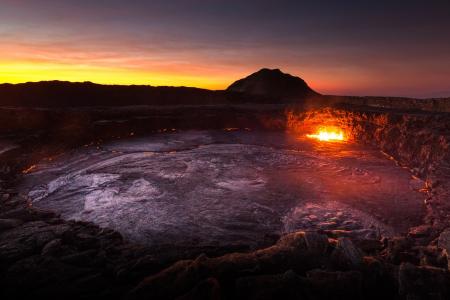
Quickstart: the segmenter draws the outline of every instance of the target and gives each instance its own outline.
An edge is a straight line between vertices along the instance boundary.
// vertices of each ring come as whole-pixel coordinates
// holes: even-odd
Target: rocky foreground
[[[173,261],[155,260],[148,249],[126,243],[116,232],[86,223],[67,222],[50,212],[20,206],[0,214],[1,288],[3,299],[16,299],[24,297],[58,297],[84,299],[92,298],[169,299],[271,299],[279,297],[309,299],[445,299],[449,298],[450,276],[448,270],[447,252],[450,245],[450,231],[444,231],[436,241],[428,245],[421,245],[417,241],[421,234],[417,232],[410,236],[379,240],[351,240],[346,231],[314,232],[298,232],[284,236],[273,246],[250,253],[232,253],[210,258],[204,255],[189,260]],[[3,201],[10,205],[21,200],[16,196]]]

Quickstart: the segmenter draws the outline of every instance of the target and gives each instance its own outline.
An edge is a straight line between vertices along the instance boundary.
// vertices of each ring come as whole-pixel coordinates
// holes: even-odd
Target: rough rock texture
[[[438,245],[442,250],[443,248],[443,254],[447,259],[447,265],[450,270],[450,228],[445,229],[440,235],[438,239]]]
[[[313,110],[297,114],[293,111],[288,112],[287,128],[298,131],[313,131],[321,125],[337,126],[344,129],[347,137],[376,146],[394,158],[400,163],[413,169],[418,175],[431,178],[440,168],[445,173],[450,167],[450,129],[449,114],[405,113],[394,111],[349,109],[338,109],[324,108],[326,109]]]
[[[200,299],[199,293],[205,293],[214,289],[215,293],[226,299],[272,299],[276,297],[289,298],[321,299],[325,297],[329,299],[373,299],[380,291],[380,287],[372,286],[364,286],[364,281],[373,276],[382,275],[378,262],[371,257],[363,261],[362,256],[355,255],[356,250],[350,240],[342,239],[336,244],[316,233],[298,232],[287,235],[280,239],[276,245],[250,253],[235,253],[215,258],[201,256],[194,260],[181,261],[157,274],[143,280],[132,292],[129,296],[133,299],[144,299],[148,295],[152,295],[157,299],[173,299],[179,297],[191,299]],[[392,297],[396,293],[395,289],[390,288],[396,284],[387,276],[378,278],[381,282],[386,281],[383,293]],[[330,269],[329,266],[343,266]],[[343,255],[335,255],[336,250]],[[354,270],[346,270],[349,266]],[[167,285],[172,287],[169,292]],[[204,287],[199,291],[199,285]]]
[[[96,299],[103,297],[107,297],[116,299],[122,297],[132,286],[130,282],[141,267],[146,264],[146,270],[141,276],[151,271],[153,266],[157,270],[163,267],[154,263],[149,265],[149,258],[145,263],[146,253],[142,247],[128,245],[124,243],[120,235],[112,230],[102,229],[92,224],[79,222],[67,222],[52,213],[22,206],[2,213],[1,217],[10,216],[16,219],[2,219],[2,224],[8,224],[0,229],[0,298],[5,299],[20,299],[30,297],[48,297],[52,298],[63,297],[69,299]]]
[[[398,97],[385,97],[367,96],[363,97],[357,96],[334,96],[326,95],[328,96],[314,97],[304,101],[307,107],[313,107],[317,108],[322,107],[329,107],[339,105],[346,105],[371,107],[374,109],[394,109],[401,110],[405,112],[421,111],[436,112],[450,112],[450,98],[432,98],[422,99]]]
[[[43,297],[75,299],[96,299],[100,298],[117,299],[263,299],[286,298],[319,299],[365,299],[421,297],[426,300],[429,295],[444,299],[450,296],[447,287],[449,281],[445,254],[440,251],[448,242],[444,233],[441,237],[439,247],[416,247],[412,238],[406,237],[366,245],[365,249],[359,247],[362,241],[340,236],[335,232],[296,232],[283,236],[274,246],[246,253],[231,253],[215,257],[200,256],[195,259],[179,260],[154,259],[153,250],[124,242],[119,234],[109,229],[102,229],[90,223],[64,221],[51,212],[29,208],[24,200],[22,205],[4,211],[0,216],[6,226],[0,229],[0,294],[3,299],[14,299],[26,297]],[[399,263],[410,262],[402,265],[399,269]],[[4,201],[9,202],[13,196]]]
[[[385,153],[388,158],[394,160],[402,166],[410,169],[413,174],[426,180],[428,196],[425,201],[428,211],[426,222],[434,228],[417,228],[412,231],[412,235],[421,236],[420,232],[426,230],[435,231],[422,234],[437,238],[438,233],[444,229],[450,227],[450,203],[449,199],[450,177],[450,115],[446,113],[406,113],[397,111],[349,108],[344,109],[335,109],[329,108],[306,111],[299,111],[291,110],[287,111],[287,128],[299,132],[314,132],[319,126],[334,126],[344,129],[347,138],[376,146]]]

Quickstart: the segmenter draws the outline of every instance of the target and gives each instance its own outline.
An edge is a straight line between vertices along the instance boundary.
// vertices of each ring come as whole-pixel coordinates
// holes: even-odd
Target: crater
[[[235,248],[254,249],[274,242],[272,238],[298,230],[341,230],[363,238],[389,236],[405,233],[411,227],[421,224],[424,212],[423,201],[425,197],[419,190],[425,184],[375,149],[349,142],[325,144],[290,133],[275,132],[211,131],[188,131],[174,133],[162,133],[107,144],[100,148],[85,148],[76,150],[61,156],[56,160],[43,162],[27,175],[21,190],[30,197],[33,206],[57,211],[64,219],[88,221],[118,231],[129,241],[150,246],[169,246],[173,249],[192,249],[206,247],[217,249]]]

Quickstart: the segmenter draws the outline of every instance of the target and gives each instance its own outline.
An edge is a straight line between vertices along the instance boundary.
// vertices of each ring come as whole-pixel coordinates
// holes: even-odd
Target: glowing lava
[[[34,171],[37,167],[36,165],[31,165],[31,166],[23,170],[22,171],[23,174],[28,174]]]
[[[341,130],[327,129],[321,129],[315,134],[308,134],[307,137],[317,139],[321,141],[344,141],[344,135],[342,131]]]

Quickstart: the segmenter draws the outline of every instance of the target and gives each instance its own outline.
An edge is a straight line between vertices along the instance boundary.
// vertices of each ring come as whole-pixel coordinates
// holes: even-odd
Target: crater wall
[[[305,111],[304,110],[288,109],[286,113],[286,119],[287,129],[300,132],[310,132],[323,125],[340,127],[344,130],[348,138],[354,140],[377,147],[390,158],[402,166],[409,169],[414,175],[426,180],[429,197],[426,202],[429,211],[427,222],[434,227],[437,233],[450,225],[448,212],[450,207],[448,202],[450,181],[450,114],[444,113],[409,112],[361,107],[331,108],[324,108]]]

